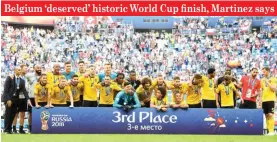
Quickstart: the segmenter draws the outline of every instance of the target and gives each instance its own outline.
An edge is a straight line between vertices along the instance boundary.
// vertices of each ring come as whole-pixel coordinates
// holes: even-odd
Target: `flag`
[[[215,35],[216,33],[216,29],[206,29],[206,35]]]

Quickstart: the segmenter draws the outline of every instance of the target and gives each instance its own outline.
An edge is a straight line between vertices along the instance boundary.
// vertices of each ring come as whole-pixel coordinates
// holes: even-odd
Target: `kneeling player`
[[[55,85],[53,88],[51,92],[51,99],[50,104],[52,104],[56,107],[65,107],[67,106],[66,99],[68,97],[70,97],[70,101],[71,103],[70,107],[73,107],[73,99],[70,87],[70,86],[65,84],[67,84],[66,78],[62,76],[59,80],[59,84]]]
[[[155,108],[158,110],[163,111],[167,111],[168,105],[168,103],[166,93],[166,89],[163,87],[158,87],[157,91],[156,89],[155,92],[155,97],[154,95],[151,99],[150,107]]]
[[[133,90],[131,83],[127,82],[125,82],[124,85],[124,90],[120,91],[117,95],[114,102],[113,107],[122,108],[126,111],[127,111],[132,108],[137,108],[141,107],[140,102],[137,95]]]
[[[175,97],[174,102],[171,103],[171,107],[174,108],[188,108],[188,106],[186,102],[184,101],[183,96],[185,95],[180,94],[182,93],[176,92],[173,96]]]
[[[42,74],[39,81],[35,86],[34,92],[35,98],[35,104],[36,108],[44,107],[48,108],[49,106],[48,96],[49,97],[50,97],[51,89],[50,85],[48,84],[47,83],[47,76],[46,74]]]

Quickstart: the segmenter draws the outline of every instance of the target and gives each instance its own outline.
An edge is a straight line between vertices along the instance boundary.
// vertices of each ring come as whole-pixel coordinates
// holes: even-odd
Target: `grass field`
[[[275,136],[244,136],[220,135],[214,136],[216,135],[138,135],[140,134],[133,135],[129,135],[131,134],[126,135],[120,134],[121,135],[99,134],[47,134],[49,135],[41,134],[28,134],[24,135],[16,134],[6,135],[8,134],[2,134],[2,142],[277,142],[277,135]]]

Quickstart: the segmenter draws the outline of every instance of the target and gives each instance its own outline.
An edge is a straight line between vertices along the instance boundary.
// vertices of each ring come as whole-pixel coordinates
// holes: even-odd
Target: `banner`
[[[223,134],[254,135],[263,135],[263,111],[260,109],[252,110],[245,109],[241,110],[239,109],[190,109],[186,110],[178,109],[170,109],[166,112],[161,112],[151,108],[141,108],[126,112],[120,109],[112,108],[62,108],[44,109],[46,108],[37,109],[33,108],[33,119],[32,124],[33,128],[32,133],[50,133],[54,134],[85,133],[124,134]]]
[[[201,15],[204,16],[277,16],[277,5],[276,1],[251,1],[247,0],[243,1],[183,1],[178,0],[174,1],[151,1],[147,0],[135,1],[131,1],[123,0],[114,2],[110,1],[99,1],[101,0],[93,1],[74,1],[62,0],[56,1],[52,0],[42,1],[31,0],[21,1],[10,1],[6,0],[1,2],[1,8],[2,16],[70,16],[74,15],[83,16],[125,16],[129,15],[136,16],[197,16]]]

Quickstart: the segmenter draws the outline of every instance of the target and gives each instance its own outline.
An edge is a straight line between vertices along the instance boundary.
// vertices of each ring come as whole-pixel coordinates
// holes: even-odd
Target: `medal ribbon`
[[[230,88],[228,84],[227,88],[226,86],[224,86],[226,94],[227,95],[229,95]]]

